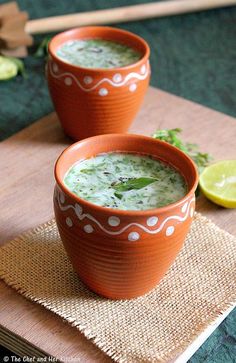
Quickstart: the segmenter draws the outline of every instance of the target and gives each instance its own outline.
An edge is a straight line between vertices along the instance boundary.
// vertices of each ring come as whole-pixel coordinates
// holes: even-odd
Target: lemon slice
[[[236,160],[230,160],[226,161],[221,161],[206,167],[200,176],[199,183],[202,191],[205,196],[213,202],[224,207],[229,208],[236,208]]]
[[[0,80],[7,80],[16,76],[18,72],[18,70],[17,66],[11,59],[0,56]]]

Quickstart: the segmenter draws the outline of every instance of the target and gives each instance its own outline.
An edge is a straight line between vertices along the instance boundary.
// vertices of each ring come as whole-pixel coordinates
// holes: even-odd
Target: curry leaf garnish
[[[203,153],[199,151],[198,146],[199,145],[184,142],[180,139],[179,135],[182,131],[182,129],[178,128],[174,128],[176,129],[169,129],[157,130],[152,136],[156,139],[158,139],[169,143],[178,148],[184,152],[189,156],[190,156],[197,166],[200,173],[209,163],[212,158],[208,153]]]
[[[152,183],[156,182],[158,180],[155,178],[145,177],[141,177],[139,178],[130,178],[129,180],[125,181],[118,182],[113,185],[112,184],[112,188],[116,190],[116,192],[123,192],[133,190],[137,190],[145,187]]]

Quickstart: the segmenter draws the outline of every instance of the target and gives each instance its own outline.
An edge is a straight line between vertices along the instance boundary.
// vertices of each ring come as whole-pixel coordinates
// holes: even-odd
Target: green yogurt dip
[[[163,162],[146,155],[115,152],[112,153],[98,154],[97,156],[77,162],[69,169],[64,178],[64,183],[69,190],[81,198],[100,206],[124,210],[144,210],[162,207],[180,200],[187,193],[187,185],[182,175],[171,166]]]
[[[113,68],[126,66],[134,63],[141,59],[142,55],[137,51],[132,48],[120,43],[101,39],[90,39],[86,40],[74,40],[68,41],[63,44],[58,48],[56,53],[58,57],[67,62],[71,64],[83,67],[90,68]]]

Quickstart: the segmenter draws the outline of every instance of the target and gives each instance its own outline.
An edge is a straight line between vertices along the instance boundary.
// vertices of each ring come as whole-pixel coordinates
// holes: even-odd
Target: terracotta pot
[[[49,45],[49,58],[47,68],[47,74],[49,90],[57,113],[65,133],[75,140],[79,140],[94,135],[110,133],[119,133],[126,132],[140,107],[149,83],[150,73],[150,68],[148,59],[150,51],[146,42],[138,36],[130,32],[119,29],[108,27],[83,27],[64,32],[57,35],[52,39]],[[142,54],[142,58],[138,62],[121,68],[105,69],[100,69],[84,68],[67,63],[57,57],[56,51],[60,45],[69,40],[76,39],[84,39],[86,38],[99,38],[121,42],[136,49]]]
[[[75,269],[84,283],[92,290],[101,295],[114,299],[133,298],[146,293],[157,285],[175,259],[182,246],[193,217],[195,205],[195,198],[194,193],[197,186],[198,178],[196,167],[188,156],[170,144],[140,135],[111,134],[89,138],[74,144],[65,150],[58,159],[55,168],[56,184],[54,198],[54,206],[57,225],[66,251]],[[181,200],[165,207],[143,211],[127,211],[101,207],[84,200],[71,193],[63,183],[63,178],[66,172],[76,161],[93,156],[98,153],[117,151],[144,153],[161,159],[171,164],[180,171],[186,180],[188,187],[188,192]]]

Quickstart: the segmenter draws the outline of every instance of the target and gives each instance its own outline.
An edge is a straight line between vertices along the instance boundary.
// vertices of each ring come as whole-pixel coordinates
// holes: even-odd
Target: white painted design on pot
[[[134,83],[130,85],[129,88],[130,91],[133,92],[137,89],[137,85],[138,84]]]
[[[58,65],[55,63],[53,63],[52,68],[55,73],[57,73],[59,70]]]
[[[108,224],[111,226],[115,227],[119,225],[120,223],[120,218],[119,218],[115,216],[112,216],[108,218]]]
[[[118,73],[113,76],[113,81],[116,83],[118,83],[122,81],[122,77],[121,74]]]
[[[140,81],[146,79],[150,73],[150,69],[149,64],[148,62],[147,65],[143,65],[140,70],[141,73],[133,72],[132,72],[128,74],[123,78],[122,78],[121,74],[116,74],[111,78],[113,79],[105,78],[107,77],[101,79],[95,84],[90,87],[84,87],[84,84],[87,85],[91,84],[93,81],[92,77],[86,75],[83,79],[83,84],[71,73],[70,72],[66,72],[58,74],[59,70],[58,66],[55,62],[51,61],[49,61],[49,69],[50,73],[54,78],[59,79],[67,77],[71,78],[77,85],[80,89],[86,92],[90,92],[94,90],[100,86],[102,84],[107,83],[114,87],[121,87],[125,85],[131,80],[135,79]],[[141,72],[142,69],[143,72],[145,68],[145,73]]]
[[[74,207],[76,215],[79,217],[82,215],[83,211],[82,207],[77,203],[75,205],[75,209]]]
[[[89,234],[93,232],[94,231],[94,227],[93,229],[92,225],[88,224],[84,226],[84,231]]]
[[[131,241],[136,241],[140,239],[140,236],[138,232],[130,232],[128,236],[128,240]]]
[[[185,213],[187,209],[188,205],[188,202],[186,202],[182,207],[181,209],[182,213]]]
[[[84,213],[82,208],[77,202],[74,207],[72,204],[66,205],[62,205],[61,199],[62,200],[61,194],[65,194],[58,188],[55,193],[55,196],[58,203],[59,207],[62,211],[66,211],[69,209],[73,209],[76,215],[80,221],[86,218],[95,223],[101,230],[110,235],[119,235],[121,234],[131,227],[137,227],[149,234],[156,234],[162,231],[166,224],[170,221],[174,220],[180,222],[184,222],[188,217],[192,218],[194,213],[194,209],[191,204],[195,202],[195,196],[190,200],[186,202],[187,206],[186,211],[183,216],[175,215],[170,216],[163,220],[157,228],[150,230],[145,226],[134,222],[130,223],[119,230],[109,230],[102,225],[99,221],[90,214]],[[174,226],[169,226],[166,230],[166,235],[169,236],[173,234],[174,230],[173,231]],[[157,223],[159,217],[153,216],[148,219],[150,224],[151,218],[157,218]],[[183,206],[180,210],[182,213]],[[110,216],[114,218],[116,216]],[[86,233],[92,233],[91,231]],[[149,226],[147,222],[148,227]]]
[[[175,229],[174,226],[168,226],[166,230],[166,236],[171,236],[174,232]]]
[[[108,94],[108,90],[105,88],[101,88],[99,91],[99,95],[102,96],[106,96]]]
[[[72,83],[72,79],[70,77],[66,77],[64,80],[65,84],[68,86],[70,86]]]
[[[73,223],[70,217],[67,217],[66,219],[66,223],[68,227],[72,227],[73,225]]]
[[[93,82],[93,78],[90,76],[85,76],[83,80],[86,85],[88,85],[92,83]]]
[[[150,228],[151,227],[157,224],[158,221],[158,217],[154,216],[150,217],[147,219],[147,224]]]
[[[146,72],[146,65],[144,65],[146,64],[142,65],[140,72],[141,70],[141,74],[145,74]]]
[[[65,195],[61,192],[59,195],[60,201],[62,204],[65,202]]]

